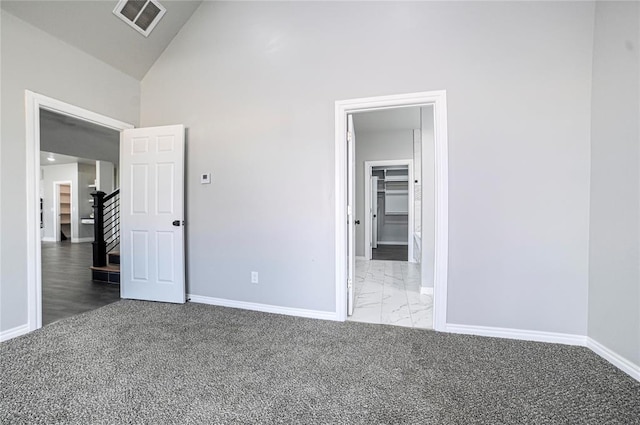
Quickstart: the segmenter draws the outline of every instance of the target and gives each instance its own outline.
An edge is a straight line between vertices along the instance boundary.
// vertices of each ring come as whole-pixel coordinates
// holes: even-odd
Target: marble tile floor
[[[403,261],[389,261],[356,259],[354,314],[347,319],[353,321],[428,329],[433,329],[433,296],[420,294],[420,265]]]

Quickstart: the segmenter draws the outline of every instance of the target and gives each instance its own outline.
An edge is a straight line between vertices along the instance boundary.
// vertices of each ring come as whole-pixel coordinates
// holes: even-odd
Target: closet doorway
[[[71,182],[54,182],[55,204],[53,217],[55,241],[60,242],[72,239],[72,224],[71,220],[72,214],[72,203],[71,192],[72,194]]]
[[[365,260],[388,260],[417,262],[414,253],[414,217],[415,207],[414,198],[413,159],[403,160],[364,161],[364,254]]]

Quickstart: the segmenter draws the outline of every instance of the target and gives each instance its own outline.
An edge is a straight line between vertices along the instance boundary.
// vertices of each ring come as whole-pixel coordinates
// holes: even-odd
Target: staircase
[[[107,264],[104,266],[90,266],[93,281],[104,282],[114,284],[120,284],[120,254],[118,251],[114,251],[107,254]]]
[[[92,193],[94,200],[94,231],[93,254],[93,265],[90,267],[93,281],[103,282],[113,284],[120,284],[120,254],[118,250],[120,239],[119,189],[108,195],[104,192],[98,191]]]

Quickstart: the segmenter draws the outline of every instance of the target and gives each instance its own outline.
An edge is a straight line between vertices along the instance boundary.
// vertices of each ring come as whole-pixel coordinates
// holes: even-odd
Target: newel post
[[[104,238],[104,216],[103,212],[104,208],[104,198],[107,193],[100,191],[91,192],[93,199],[94,221],[94,242],[92,243],[93,247],[93,266],[96,267],[106,266],[107,262],[106,257],[106,242]]]

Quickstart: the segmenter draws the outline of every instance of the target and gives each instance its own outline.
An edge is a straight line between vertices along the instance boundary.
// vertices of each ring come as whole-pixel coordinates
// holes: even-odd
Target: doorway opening
[[[41,118],[53,114],[79,123],[119,132],[125,129],[133,128],[133,125],[126,123],[26,90],[25,94],[26,112],[27,172],[27,247],[28,253],[27,276],[28,300],[28,329],[31,331],[41,327],[43,323],[43,296],[42,277],[43,265],[42,246],[43,232],[49,209],[51,214],[59,214],[58,224],[48,237],[52,239],[51,243],[56,244],[60,237],[59,227],[64,229],[67,224],[66,206],[63,200],[68,196],[60,191],[55,192],[58,200],[47,208],[43,198],[44,189],[42,180],[43,174],[41,156],[41,137],[45,129]],[[89,203],[86,194],[81,201],[75,193],[80,189],[80,185],[71,183],[69,187],[68,219],[70,228],[68,231],[72,241],[67,246],[86,255],[91,256],[91,245],[88,241],[94,239],[80,235],[89,228],[81,230],[80,217],[74,222],[72,218],[78,214],[82,207],[88,207]],[[83,188],[88,194],[91,184],[83,184]],[[77,174],[82,174],[82,170],[75,169]],[[89,267],[86,267],[85,273],[89,274]],[[64,186],[59,183],[56,188]],[[86,205],[79,204],[83,200]],[[53,183],[50,190],[54,189]]]
[[[433,185],[433,174],[422,177],[414,174],[414,164],[420,164],[419,150],[413,146],[419,144],[422,127],[420,107],[402,107],[398,108],[353,113],[352,138],[355,142],[355,213],[356,225],[355,272],[352,285],[353,296],[351,300],[353,307],[349,309],[349,320],[363,322],[427,329],[433,328],[433,296],[422,291],[433,287],[429,278],[422,280],[420,258],[414,255],[414,236],[419,230],[420,220],[415,220],[416,206],[420,204],[420,193],[415,190],[427,185]],[[425,123],[425,132],[431,132],[431,120]],[[433,209],[433,202],[427,202],[425,206]],[[433,171],[433,165],[424,169]],[[434,147],[429,143],[428,149]]]
[[[93,248],[97,233],[108,239],[108,230],[117,230],[119,219],[117,204],[113,204],[114,208],[94,208],[94,193],[103,192],[111,195],[117,185],[120,136],[119,132],[45,110],[40,112],[40,196],[42,212],[41,233],[42,324],[46,325],[71,316],[98,308],[120,299],[120,290],[117,284],[120,276],[119,269],[118,234],[107,257],[117,264],[98,265],[95,260]],[[96,213],[104,219],[99,223],[94,217]]]
[[[419,249],[418,256],[422,264],[431,261],[433,265],[430,278],[433,283],[433,329],[444,330],[446,322],[448,227],[447,137],[446,114],[446,92],[442,91],[428,92],[336,101],[336,133],[335,138],[336,190],[336,314],[339,320],[345,320],[353,308],[356,261],[367,260],[361,249],[361,258],[356,258],[356,240],[358,225],[362,216],[363,208],[358,211],[357,191],[355,186],[356,174],[355,148],[358,136],[354,132],[353,117],[359,113],[414,107],[429,111],[432,122],[433,149],[429,158],[428,148],[414,154],[423,164],[430,160],[433,165],[433,200],[434,206],[431,218],[423,207],[417,216],[420,223],[427,223],[433,220],[433,250]],[[409,256],[410,245],[414,252],[417,245],[424,244],[424,235],[414,231],[411,240],[407,233],[407,259],[415,258],[416,254]],[[374,231],[362,231],[372,240]],[[390,199],[392,206],[398,207],[397,198]],[[422,267],[420,277],[424,279],[426,267]],[[372,196],[371,186],[368,191],[362,191]],[[399,209],[391,208],[391,212],[398,212]]]

